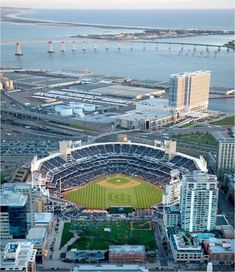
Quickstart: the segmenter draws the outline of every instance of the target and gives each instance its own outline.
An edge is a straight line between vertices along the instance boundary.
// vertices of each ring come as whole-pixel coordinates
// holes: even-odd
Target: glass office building
[[[21,193],[4,190],[0,190],[0,207],[1,205],[0,214],[0,233],[1,239],[20,238],[25,238],[27,234],[28,230],[27,223],[27,197]]]

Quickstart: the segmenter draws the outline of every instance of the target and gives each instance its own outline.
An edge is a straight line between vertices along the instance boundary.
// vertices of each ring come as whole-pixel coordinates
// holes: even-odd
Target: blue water
[[[214,238],[215,236],[215,234],[211,233],[197,233],[195,236],[200,239],[205,239]]]
[[[135,44],[133,51],[130,51],[130,43],[126,42],[121,44],[121,50],[117,51],[117,42],[110,42],[110,50],[106,52],[104,42],[98,41],[98,51],[93,51],[93,41],[87,41],[88,50],[84,53],[81,49],[81,40],[75,53],[71,51],[71,43],[66,42],[66,53],[60,53],[60,44],[54,44],[55,54],[51,55],[47,54],[48,40],[64,39],[76,34],[103,33],[118,33],[125,30],[87,27],[63,26],[52,26],[37,24],[18,24],[7,22],[2,22],[2,41],[39,40],[45,40],[45,43],[39,44],[26,43],[22,45],[23,58],[14,56],[15,50],[15,44],[7,45],[3,45],[1,49],[1,65],[7,67],[38,68],[42,68],[59,71],[63,70],[76,71],[87,69],[91,71],[95,74],[101,74],[119,76],[128,76],[136,79],[145,80],[167,81],[171,73],[200,70],[210,70],[212,74],[211,85],[230,88],[234,88],[234,53],[231,52],[227,53],[224,49],[215,56],[214,52],[216,48],[210,50],[210,54],[207,56],[205,48],[198,49],[193,57],[193,46],[185,46],[183,54],[179,55],[180,45],[172,45],[171,50],[168,50],[168,45],[160,45],[157,51],[154,44],[146,44],[146,50],[143,50],[143,44]],[[111,11],[72,11],[51,11],[44,10],[33,14],[27,14],[27,17],[52,20],[77,21],[76,16],[80,16],[81,22],[126,25],[136,25],[170,27],[173,25],[177,28],[191,26],[196,23],[196,17],[198,20],[197,28],[213,28],[228,29],[233,20],[229,17],[230,11],[212,11],[209,17],[208,11],[190,11],[193,20],[186,20],[187,11],[167,11]],[[184,42],[207,43],[221,45],[233,39],[233,36],[215,36],[201,36],[186,38],[172,39],[175,41]],[[224,100],[210,100],[209,108],[213,110],[223,110],[227,112],[233,112],[234,105],[232,99],[226,99]],[[166,16],[167,12],[175,16],[159,20],[157,14]],[[207,23],[198,19],[203,17],[207,13],[208,17]],[[222,16],[224,20],[218,20],[218,16]],[[181,18],[177,16],[184,14],[186,15]],[[202,49],[202,55],[199,54]]]
[[[234,10],[225,9],[223,10],[39,10],[34,13],[21,15],[24,17],[31,18],[49,20],[67,21],[74,22],[94,24],[120,25],[131,26],[140,26],[164,28],[173,28],[177,29],[182,28],[210,29],[233,30],[234,26]]]

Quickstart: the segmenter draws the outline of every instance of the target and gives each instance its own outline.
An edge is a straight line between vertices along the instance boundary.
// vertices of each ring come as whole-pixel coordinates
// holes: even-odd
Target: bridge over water
[[[88,48],[88,45],[95,50],[99,49],[98,48],[98,44],[106,50],[110,50],[110,44],[116,44],[117,50],[121,50],[123,44],[128,44],[131,51],[134,50],[136,44],[142,44],[143,51],[147,49],[147,45],[152,44],[150,45],[155,45],[157,51],[161,45],[168,45],[168,50],[171,50],[172,46],[177,45],[181,45],[181,49],[180,49],[179,53],[183,52],[184,48],[192,47],[192,51],[195,53],[199,47],[201,50],[205,49],[207,53],[211,52],[209,48],[215,48],[214,53],[216,54],[220,52],[222,48],[225,48],[228,53],[231,50],[224,45],[212,44],[187,42],[161,41],[154,41],[132,40],[121,40],[123,41],[117,40],[95,40],[87,39],[89,40],[67,39],[62,40],[33,40],[11,41],[3,41],[0,43],[2,46],[7,45],[15,45],[16,47],[15,56],[23,56],[22,49],[23,46],[29,44],[48,44],[48,48],[47,53],[51,54],[55,52],[52,44],[60,44],[60,52],[66,52],[66,47],[75,52],[78,50],[78,45],[81,44],[81,50],[85,52]],[[202,54],[203,51],[199,52]]]

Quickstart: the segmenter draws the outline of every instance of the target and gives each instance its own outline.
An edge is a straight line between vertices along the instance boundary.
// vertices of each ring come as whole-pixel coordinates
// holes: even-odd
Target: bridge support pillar
[[[219,45],[218,47],[218,52],[222,51],[221,50],[221,47]]]
[[[107,40],[105,43],[105,49],[108,50],[109,50],[109,42]]]
[[[72,41],[72,51],[75,52],[76,50],[76,45],[75,41]]]
[[[86,46],[86,41],[83,41],[82,44],[82,50],[85,51],[86,51],[87,47]]]
[[[18,56],[23,56],[22,52],[21,51],[21,46],[19,42],[17,42],[16,45],[16,51],[15,55]]]
[[[48,44],[48,53],[54,53],[52,42],[53,41],[49,41]]]
[[[97,41],[94,41],[94,51],[98,50],[97,49]]]
[[[65,52],[65,42],[63,40],[61,43],[61,52]]]
[[[143,46],[143,50],[146,50],[146,43],[144,41]]]

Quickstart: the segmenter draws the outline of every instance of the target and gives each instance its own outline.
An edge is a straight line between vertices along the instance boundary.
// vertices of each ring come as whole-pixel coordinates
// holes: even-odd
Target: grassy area
[[[65,223],[61,242],[61,247],[68,241],[71,239],[71,231],[76,232],[79,237],[76,242],[71,247],[83,250],[89,249],[100,250],[104,250],[109,248],[109,245],[121,245],[125,244],[136,245],[145,245],[147,250],[156,250],[156,244],[151,222],[139,221],[135,222],[135,229],[132,228],[132,222],[128,221],[112,221],[104,222],[87,221],[83,222],[77,222]]]
[[[197,124],[193,126],[195,128],[200,127],[204,127],[206,125],[201,124]]]
[[[64,226],[61,240],[60,247],[64,246],[70,239],[74,236],[72,232],[71,233],[72,228],[72,224],[68,223],[65,223]]]
[[[216,145],[217,145],[217,141],[216,140],[211,134],[207,133],[193,133],[189,134],[183,134],[175,135],[173,138],[173,139],[188,142],[192,142],[201,144]]]
[[[142,180],[136,177],[131,177],[119,174],[115,175],[104,177],[94,180],[96,181],[91,182],[84,186],[68,192],[64,193],[64,198],[74,203],[90,208],[94,208],[105,209],[111,206],[131,206],[135,208],[148,208],[155,204],[161,203],[162,199],[162,189],[156,186]]]
[[[217,121],[211,122],[210,123],[214,125],[218,125],[222,126],[227,125],[233,125],[234,127],[235,123],[235,116],[229,116],[231,117],[226,117],[223,119]]]
[[[92,131],[94,130],[84,125],[80,124],[72,124],[71,127],[82,130],[88,131]]]
[[[184,128],[189,127],[193,125],[192,122],[190,122],[185,124],[181,126],[180,127],[180,128]]]

